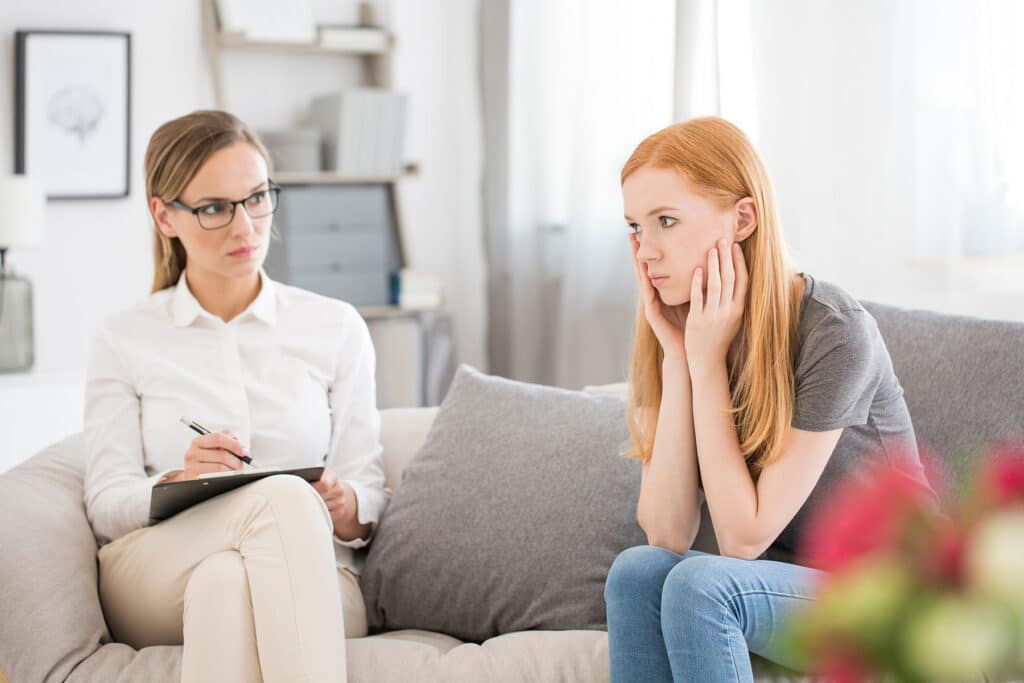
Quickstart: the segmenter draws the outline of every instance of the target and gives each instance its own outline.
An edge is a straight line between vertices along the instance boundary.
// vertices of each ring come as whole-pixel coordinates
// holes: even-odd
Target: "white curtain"
[[[680,0],[680,62],[677,66],[677,116],[719,113],[745,128],[760,149],[774,178],[787,240],[800,268],[833,280],[860,297],[900,305],[1003,318],[1024,319],[1024,119],[1024,44],[1017,35],[1024,24],[1024,4],[1015,0],[859,0],[789,0],[769,3],[752,0]],[[687,59],[683,18],[689,15],[708,39],[696,58]]]
[[[521,379],[578,388],[586,384],[620,381],[624,377],[632,335],[636,296],[619,184],[619,169],[641,138],[672,122],[675,0],[605,0],[599,3],[586,0],[511,0],[508,4],[507,206],[500,240],[507,270],[507,295],[491,306],[492,334],[508,334],[506,362],[492,360],[493,370]]]
[[[618,171],[640,138],[676,120],[710,114],[723,115],[745,130],[761,152],[774,179],[785,236],[797,267],[838,284],[860,298],[898,305],[1008,319],[1024,319],[1024,42],[1015,36],[1024,24],[1024,2],[1013,0],[651,0],[643,2],[507,0],[507,100],[504,109],[501,220],[491,226],[491,268],[505,285],[504,294],[491,300],[492,369],[517,378],[572,387],[624,379],[636,300],[621,213]],[[494,355],[496,341],[507,353]]]

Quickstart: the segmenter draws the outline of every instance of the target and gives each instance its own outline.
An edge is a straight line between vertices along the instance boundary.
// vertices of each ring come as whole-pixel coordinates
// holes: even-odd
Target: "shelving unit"
[[[329,171],[307,172],[274,172],[273,180],[284,188],[276,222],[281,240],[272,248],[265,267],[272,278],[353,303],[368,324],[378,354],[377,373],[378,406],[383,407],[437,405],[454,373],[451,317],[445,311],[414,311],[381,304],[381,293],[387,293],[387,282],[380,279],[390,269],[406,265],[402,226],[397,197],[399,181],[419,174],[418,165],[406,163],[399,176],[348,176]],[[337,44],[335,35],[329,45],[253,40],[242,34],[222,31],[216,0],[203,0],[204,35],[217,108],[231,110],[226,98],[223,55],[231,53],[309,56],[313,59],[357,59],[361,61],[362,86],[390,88],[391,55],[397,42],[389,31],[381,47]],[[360,4],[359,26],[377,27],[371,3]]]
[[[263,54],[300,55],[322,56],[328,58],[361,59],[364,86],[386,88],[390,86],[390,56],[396,42],[394,35],[388,32],[384,46],[379,48],[368,48],[354,44],[350,46],[334,44],[328,45],[256,40],[250,39],[245,34],[223,31],[216,0],[203,0],[203,31],[209,60],[215,100],[218,108],[229,109],[226,96],[223,53],[236,51]],[[418,172],[417,164],[407,164],[400,176],[347,176],[328,171],[292,172],[276,172],[273,180],[286,189],[293,188],[338,186],[341,193],[344,188],[361,185],[384,185],[388,194],[390,207],[394,219],[399,258],[404,265],[405,256],[397,195],[397,183],[404,178],[415,176]],[[396,306],[359,306],[360,311],[367,319],[385,317],[400,313]],[[377,28],[372,3],[363,2],[360,6],[359,26]]]
[[[292,54],[358,57],[362,60],[365,84],[377,87],[389,87],[391,82],[390,75],[390,54],[395,45],[394,35],[389,35],[386,50],[369,50],[355,47],[349,48],[342,46],[325,46],[315,43],[308,44],[251,40],[241,34],[222,31],[215,0],[203,0],[204,35],[211,68],[215,100],[219,109],[226,109],[222,56],[223,51],[253,51]],[[371,27],[376,25],[372,5],[365,2],[360,5],[360,25]]]
[[[294,43],[265,41],[253,41],[248,39],[242,34],[221,32],[219,36],[219,44],[222,49],[245,49],[272,50],[304,54],[337,54],[360,55],[380,55],[387,54],[393,48],[394,42],[393,36],[390,37],[390,43],[382,49],[369,49],[356,46],[352,47],[315,44],[307,45]]]
[[[376,177],[364,176],[360,177],[352,176],[345,176],[329,172],[279,172],[274,175],[275,182],[284,185],[331,185],[364,184],[395,183],[404,178],[415,176],[418,172],[418,166],[414,164],[406,164],[404,176],[382,176]]]

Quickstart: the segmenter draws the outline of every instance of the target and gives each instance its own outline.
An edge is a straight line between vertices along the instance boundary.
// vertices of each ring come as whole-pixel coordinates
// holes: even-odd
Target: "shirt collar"
[[[185,272],[182,272],[176,285],[172,300],[172,317],[173,323],[177,328],[191,325],[199,315],[214,316],[203,309],[191,291],[188,285]],[[261,287],[256,298],[238,318],[242,318],[251,315],[272,326],[276,324],[277,316],[277,304],[273,282],[261,268],[260,273]]]
[[[256,298],[250,305],[247,312],[262,320],[267,324],[272,326],[276,324],[277,318],[277,298],[275,294],[274,284],[272,280],[268,277],[263,269],[260,270],[261,288]]]

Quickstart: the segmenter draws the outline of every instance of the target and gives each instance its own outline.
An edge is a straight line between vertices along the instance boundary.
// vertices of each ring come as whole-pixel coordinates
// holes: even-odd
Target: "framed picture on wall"
[[[48,199],[84,199],[125,197],[129,195],[131,34],[120,32],[70,31],[16,31],[16,121],[15,172],[38,177],[44,185]]]

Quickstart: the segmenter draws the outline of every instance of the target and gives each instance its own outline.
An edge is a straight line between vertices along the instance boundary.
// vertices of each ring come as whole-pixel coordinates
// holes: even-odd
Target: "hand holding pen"
[[[227,430],[214,433],[194,421],[183,417],[179,420],[199,435],[192,440],[184,458],[184,469],[167,476],[163,481],[182,481],[196,479],[201,473],[220,472],[243,469],[243,462],[250,465],[252,461],[246,447],[242,445],[234,434]]]

